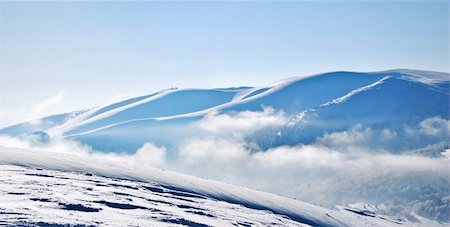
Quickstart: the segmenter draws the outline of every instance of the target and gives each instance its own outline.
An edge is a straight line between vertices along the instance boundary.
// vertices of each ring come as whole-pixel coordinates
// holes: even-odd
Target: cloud
[[[251,111],[245,111],[239,112],[232,114],[218,114],[217,112],[213,112],[207,115],[200,121],[197,124],[200,129],[208,133],[217,134],[222,134],[243,135],[263,129],[269,127],[283,126],[288,120],[287,116],[285,115],[283,111],[276,111],[270,107],[263,107],[263,111],[259,112]]]
[[[376,144],[383,144],[420,141],[424,138],[438,138],[430,141],[442,141],[449,136],[449,120],[437,118],[426,119],[416,126],[402,129],[392,129],[388,128],[376,129],[356,125],[347,130],[327,133],[317,138],[314,143],[275,147],[263,150],[246,138],[252,134],[268,128],[276,128],[288,122],[283,112],[277,112],[269,107],[260,112],[248,111],[230,114],[215,113],[207,116],[194,126],[198,130],[185,140],[173,142],[179,146],[169,152],[166,148],[150,142],[146,143],[133,154],[107,154],[94,151],[89,147],[74,141],[54,137],[49,142],[29,136],[21,138],[0,137],[0,145],[35,150],[62,152],[81,156],[87,159],[117,162],[127,166],[143,167],[152,166],[163,168],[280,194],[312,203],[330,207],[360,203],[372,204],[381,213],[413,219],[412,212],[434,220],[450,221],[447,204],[450,181],[450,159],[446,156],[442,157],[427,157],[415,154],[397,153],[386,146],[372,146]]]
[[[32,111],[33,113],[40,114],[46,111],[48,111],[48,109],[53,107],[61,103],[63,100],[64,99],[63,92],[60,92],[60,93],[45,100],[33,106]]]
[[[321,137],[317,139],[317,143],[323,144],[330,147],[338,147],[359,146],[364,144],[371,139],[375,132],[370,128],[363,128],[359,123],[348,130],[330,133],[327,133]],[[383,134],[387,133],[385,128]]]
[[[159,147],[152,143],[146,143],[140,148],[139,148],[133,156],[133,162],[137,165],[145,165],[157,167],[164,167],[167,165],[166,162],[166,148],[162,147]]]
[[[235,163],[240,160],[247,156],[247,152],[244,146],[244,141],[229,140],[221,138],[204,138],[192,140],[182,145],[179,153],[180,159],[191,164],[202,163],[210,161],[214,162],[223,163],[229,162],[230,163]]]
[[[277,122],[273,124],[266,124],[265,127],[278,127],[280,122],[286,122],[282,114],[268,111],[258,113],[250,112],[245,114],[223,115],[217,114],[211,115],[199,122],[200,128],[209,133],[201,133],[181,143],[179,150],[179,156],[172,168],[181,172],[281,194],[300,199],[304,201],[330,207],[337,205],[349,205],[355,203],[366,203],[375,205],[377,212],[415,220],[411,213],[415,213],[434,220],[450,221],[449,206],[445,201],[447,197],[450,184],[450,160],[441,155],[436,157],[426,157],[419,154],[435,153],[436,147],[442,150],[442,146],[427,146],[415,154],[397,150],[398,144],[413,142],[418,145],[445,141],[449,134],[448,126],[450,121],[438,118],[430,118],[420,122],[417,126],[393,129],[388,128],[374,129],[357,124],[347,130],[327,133],[317,138],[313,144],[275,147],[264,150],[246,140],[247,136],[263,128],[261,122]],[[271,121],[265,121],[260,119],[278,119]],[[240,133],[240,126],[245,133]]]
[[[32,123],[30,124],[38,125],[42,123],[38,118],[62,112],[64,112],[65,107],[63,102],[64,98],[64,92],[59,92],[59,93],[35,104],[32,107],[3,109],[0,112],[0,128],[6,127],[12,124],[16,124],[20,122],[25,121]]]
[[[72,155],[94,161],[98,160],[109,161],[117,163],[125,164],[129,166],[156,167],[162,168],[166,166],[166,149],[163,147],[159,147],[151,143],[146,143],[133,154],[125,153],[105,153],[94,150],[89,146],[76,141],[59,137],[47,139],[45,139],[46,134],[32,134],[22,135],[19,137],[13,137],[2,135],[0,137],[0,147],[15,148],[26,150],[32,152],[41,152],[44,158],[46,153]]]
[[[380,213],[407,218],[412,218],[410,214],[415,213],[430,219],[450,222],[450,218],[447,211],[449,207],[444,201],[448,194],[450,182],[450,159],[436,158],[402,154],[378,153],[359,147],[351,146],[347,149],[336,149],[319,144],[277,147],[264,151],[252,151],[247,148],[248,144],[242,141],[226,140],[210,137],[191,141],[185,146],[180,148],[180,157],[171,168],[178,171],[190,174],[272,192],[299,199],[311,203],[329,207],[340,205],[347,206],[354,203],[365,203],[375,205]]]
[[[381,132],[381,136],[386,139],[395,139],[397,137],[397,133],[393,130],[387,129],[389,128],[384,128]]]
[[[86,145],[72,140],[68,140],[61,138],[45,139],[45,137],[49,135],[43,134],[34,134],[22,135],[19,137],[12,137],[4,135],[0,135],[0,146],[7,147],[17,148],[21,149],[37,151],[47,151],[56,153],[77,154],[88,154],[94,152],[90,147]]]
[[[432,118],[430,118],[426,119],[420,123],[420,132],[426,135],[436,136],[437,135],[442,135],[442,134],[446,135],[450,135],[450,121],[446,120],[436,117]]]
[[[270,149],[266,151],[257,152],[252,155],[253,160],[268,169],[279,168],[293,167],[300,165],[302,169],[316,168],[320,169],[325,168],[330,168],[334,169],[342,167],[342,154],[321,145],[299,145],[295,146],[284,146]]]
[[[415,155],[369,154],[362,153],[353,157],[345,156],[340,161],[345,168],[338,169],[332,177],[304,184],[300,184],[292,193],[299,199],[326,206],[331,207],[337,204],[344,204],[365,203],[377,206],[376,212],[414,220],[410,214],[418,214],[430,219],[448,222],[450,219],[448,211],[450,207],[448,203],[448,192],[450,188],[450,173],[449,160],[441,158],[432,158]]]

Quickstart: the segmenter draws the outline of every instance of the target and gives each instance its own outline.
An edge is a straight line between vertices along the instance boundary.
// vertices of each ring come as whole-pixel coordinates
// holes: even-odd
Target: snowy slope
[[[172,224],[225,226],[230,225],[268,225],[297,226],[304,224],[315,226],[413,226],[410,223],[353,209],[330,210],[272,194],[152,168],[132,168],[126,165],[79,155],[47,152],[40,152],[6,148],[0,148],[0,173],[2,177],[0,181],[0,221],[4,224],[66,224],[119,225],[124,224],[151,225],[167,225]]]
[[[297,144],[299,140],[305,143],[314,142],[316,138],[330,132],[344,130],[348,129],[357,124],[376,130],[381,130],[387,128],[399,134],[400,139],[404,133],[404,127],[413,127],[417,125],[422,121],[429,118],[450,119],[450,84],[448,80],[436,79],[430,81],[423,77],[418,80],[414,77],[406,77],[400,74],[391,74],[371,84],[351,91],[345,95],[331,100],[325,103],[301,112],[291,119],[288,126],[284,127],[276,141],[266,146],[271,146],[285,144]],[[417,149],[424,145],[421,140],[395,140],[395,148],[412,149]],[[438,140],[428,141],[427,145],[442,142]]]
[[[347,123],[350,119],[354,121],[348,124],[362,123],[360,119],[373,122],[382,119],[389,119],[391,126],[399,122],[400,118],[408,115],[412,115],[408,120],[415,121],[410,123],[416,123],[421,120],[431,116],[435,116],[443,118],[448,118],[449,114],[449,89],[450,81],[445,81],[433,84],[427,84],[398,76],[387,76],[382,79],[374,83],[364,87],[353,90],[347,94],[317,107],[308,110],[311,114],[313,112],[320,118],[326,121],[341,122]],[[379,118],[373,120],[370,118]]]
[[[111,109],[107,111],[108,107],[103,108],[97,111],[80,124],[64,131],[67,134],[75,134],[92,130],[94,129],[135,119],[154,118],[177,115],[200,111],[206,109],[231,101],[236,93],[234,90],[195,90],[174,90],[155,95],[123,106],[118,106],[110,107]]]
[[[147,226],[168,226],[175,225],[204,226],[259,225],[288,225],[292,226],[301,224],[283,216],[274,214],[270,212],[251,209],[238,205],[223,202],[200,195],[166,188],[162,186],[148,183],[109,178],[87,174],[36,169],[28,169],[21,167],[5,165],[0,165],[0,173],[3,177],[0,181],[0,224],[9,225],[93,225],[124,226],[128,225]],[[51,188],[47,185],[56,185]]]
[[[45,131],[59,126],[67,123],[84,115],[84,114],[90,110],[89,109],[83,110],[49,116],[41,119],[37,119],[33,121],[27,122],[22,123],[1,129],[0,133],[6,134],[14,136],[18,136],[22,134],[31,133],[38,131]]]

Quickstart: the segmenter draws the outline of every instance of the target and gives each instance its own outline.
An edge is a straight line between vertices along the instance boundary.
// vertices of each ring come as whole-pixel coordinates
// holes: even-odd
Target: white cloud
[[[33,106],[32,111],[33,112],[36,114],[40,114],[44,112],[48,112],[48,109],[53,107],[61,103],[63,100],[64,99],[63,92],[60,92],[60,93],[45,100]]]
[[[190,164],[204,164],[208,162],[221,163],[235,163],[247,157],[247,151],[244,146],[245,145],[244,141],[240,140],[231,140],[227,139],[210,137],[211,138],[207,138],[193,139],[181,145],[179,153],[180,159],[181,160]]]
[[[4,135],[0,136],[0,146],[24,149],[28,150],[47,151],[58,153],[77,154],[88,154],[94,151],[88,146],[75,141],[57,138],[46,140],[45,135],[39,134],[31,134],[29,135],[23,135],[19,137],[10,137]]]
[[[303,169],[314,168],[333,168],[333,169],[342,167],[342,163],[340,163],[342,157],[342,153],[337,152],[326,147],[321,145],[299,145],[297,146],[284,146],[270,149],[266,151],[257,152],[252,155],[252,159],[260,164],[266,168],[273,169],[280,168],[284,168],[287,166],[293,167],[298,166]]]
[[[6,127],[15,124],[27,121],[34,125],[38,125],[42,123],[38,118],[55,114],[63,112],[67,106],[64,106],[64,92],[59,92],[59,93],[35,104],[31,107],[22,108],[18,108],[2,109],[0,112],[0,128]]]
[[[325,134],[322,138],[318,138],[318,143],[323,144],[330,147],[336,147],[349,146],[360,145],[366,143],[374,135],[374,131],[370,128],[364,128],[359,124],[352,127],[351,129],[344,131],[329,133]]]
[[[309,202],[331,207],[337,204],[345,205],[358,202],[365,202],[378,205],[379,212],[408,218],[411,212],[420,214],[435,220],[450,220],[449,215],[444,212],[448,207],[442,206],[443,200],[447,194],[450,176],[450,160],[445,158],[436,158],[402,154],[391,154],[389,149],[384,149],[383,145],[407,141],[421,142],[423,135],[431,136],[439,141],[449,135],[448,130],[449,121],[437,118],[425,119],[417,127],[407,128],[412,134],[388,128],[378,129],[366,128],[361,125],[356,125],[348,130],[328,133],[318,138],[315,143],[309,145],[285,146],[277,147],[262,151],[256,146],[247,142],[245,136],[261,129],[254,125],[260,123],[261,116],[265,119],[273,117],[280,120],[275,122],[285,122],[282,115],[274,116],[276,113],[265,112],[255,113],[249,114],[222,115],[216,114],[208,117],[200,122],[201,129],[211,133],[194,136],[180,145],[179,149],[180,155],[172,168],[182,172],[282,194]],[[238,134],[240,126],[246,133]],[[280,126],[277,124],[267,124],[271,126]],[[235,135],[229,138],[229,134]]]
[[[420,123],[420,132],[426,135],[430,135],[435,136],[441,134],[443,134],[450,135],[450,121],[439,118],[437,117],[433,117],[435,118],[430,118],[426,119]]]
[[[276,111],[270,107],[263,107],[263,111],[259,112],[249,111],[244,111],[233,114],[218,114],[217,112],[213,112],[205,116],[202,120],[197,123],[200,128],[208,133],[219,134],[240,134],[238,135],[246,134],[268,127],[273,127],[280,126],[286,123],[288,119],[282,111]]]
[[[54,154],[68,154],[78,156],[87,159],[118,162],[133,166],[153,166],[162,168],[166,166],[166,149],[163,147],[159,147],[151,143],[146,143],[140,148],[139,148],[135,154],[121,153],[105,153],[93,150],[90,146],[68,139],[58,137],[49,139],[43,138],[46,135],[36,134],[32,134],[28,135],[23,135],[19,137],[13,137],[2,135],[0,137],[0,147],[17,148],[37,152],[51,152]]]
[[[448,207],[442,206],[443,200],[448,194],[448,188],[450,184],[450,160],[442,158],[433,158],[414,155],[379,153],[349,144],[348,149],[336,149],[319,144],[277,147],[264,151],[252,151],[247,148],[248,144],[240,140],[226,140],[218,138],[210,137],[190,141],[186,146],[180,147],[180,157],[172,163],[172,169],[190,174],[272,192],[300,199],[304,201],[330,207],[337,205],[346,205],[354,203],[363,202],[379,206],[378,212],[408,218],[409,212],[417,213],[431,219],[450,221],[449,215],[444,212]]]
[[[393,130],[388,129],[390,128],[385,128],[381,131],[381,136],[382,134],[383,138],[388,139],[395,139],[397,137],[397,133]]]
[[[147,165],[157,167],[164,167],[166,164],[166,148],[162,147],[159,147],[152,143],[146,143],[140,148],[139,148],[133,156],[134,162],[137,165]]]
[[[30,138],[14,138],[0,137],[0,145],[28,149],[71,153],[98,160],[108,160],[125,163],[130,166],[155,166],[222,181],[290,196],[309,202],[326,206],[362,202],[379,205],[380,212],[407,217],[406,211],[414,212],[436,220],[450,220],[449,215],[444,212],[446,207],[443,201],[448,194],[450,174],[450,159],[425,157],[417,155],[391,154],[385,150],[368,148],[368,144],[418,140],[425,135],[440,138],[444,135],[449,135],[449,121],[437,118],[426,119],[417,126],[406,129],[411,133],[400,132],[389,128],[377,129],[367,128],[357,125],[347,130],[325,134],[312,144],[276,147],[263,151],[245,139],[248,135],[268,127],[277,127],[286,122],[284,114],[268,108],[261,112],[244,112],[232,114],[213,114],[206,117],[195,126],[201,130],[190,138],[180,142],[175,155],[169,157],[167,149],[147,142],[134,155],[126,154],[107,154],[94,152],[88,147],[72,141],[54,138],[48,143],[42,143]]]

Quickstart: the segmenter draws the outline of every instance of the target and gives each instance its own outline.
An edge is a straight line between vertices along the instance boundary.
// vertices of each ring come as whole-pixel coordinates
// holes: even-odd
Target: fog
[[[174,141],[177,145],[177,155],[173,158],[167,157],[167,149],[150,141],[146,143],[132,155],[123,153],[103,153],[92,149],[86,145],[63,138],[44,139],[38,135],[29,135],[16,138],[0,136],[0,145],[4,147],[14,147],[42,153],[44,159],[47,152],[72,154],[94,163],[117,163],[131,167],[151,166],[230,183],[279,194],[322,206],[331,207],[338,205],[364,207],[382,213],[414,220],[413,214],[440,221],[450,221],[449,213],[450,189],[450,151],[445,149],[450,133],[450,121],[438,118],[426,119],[416,126],[405,127],[400,131],[388,128],[374,129],[356,125],[347,130],[325,134],[317,138],[314,143],[275,147],[262,151],[258,145],[246,139],[252,133],[269,128],[275,128],[288,122],[285,114],[266,107],[261,113],[248,111],[230,114],[211,113],[196,123],[192,136],[181,141]],[[442,142],[441,144],[424,144],[424,150],[399,153],[385,148],[382,143],[393,143],[406,140],[420,140],[426,137],[433,137]],[[436,148],[441,150],[436,154]]]

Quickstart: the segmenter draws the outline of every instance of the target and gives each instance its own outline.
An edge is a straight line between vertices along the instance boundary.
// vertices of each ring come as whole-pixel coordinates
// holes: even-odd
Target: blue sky
[[[430,1],[326,2],[140,2],[9,2],[2,1],[0,8],[0,127],[19,121],[104,103],[124,96],[145,94],[173,86],[182,88],[195,87],[218,87],[248,85],[259,85],[290,76],[300,76],[336,70],[371,71],[399,68],[411,68],[449,72],[449,5],[447,1],[434,2]]]

